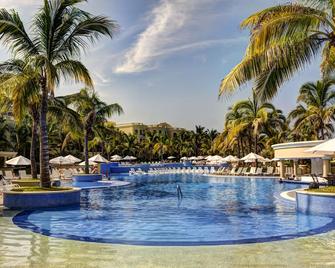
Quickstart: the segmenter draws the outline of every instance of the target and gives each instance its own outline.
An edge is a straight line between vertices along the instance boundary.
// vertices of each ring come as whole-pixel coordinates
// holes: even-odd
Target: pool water
[[[290,239],[329,231],[335,228],[333,217],[300,214],[296,212],[294,202],[286,201],[280,197],[280,192],[300,187],[299,185],[281,184],[274,179],[240,178],[227,178],[187,174],[165,174],[124,178],[132,183],[124,187],[84,190],[82,194],[80,207],[27,211],[20,213],[13,218],[13,222],[20,227],[50,236],[69,239],[94,242],[141,245],[184,246],[238,244],[264,242]],[[177,184],[182,192],[182,198],[177,195]]]

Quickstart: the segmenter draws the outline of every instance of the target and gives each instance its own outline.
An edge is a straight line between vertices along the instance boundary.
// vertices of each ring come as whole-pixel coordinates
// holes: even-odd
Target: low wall
[[[132,167],[136,170],[140,168],[143,172],[148,172],[149,168],[176,168],[191,167],[193,166],[191,162],[185,162],[181,163],[179,162],[177,163],[171,163],[151,164],[142,164],[126,165],[118,164],[120,165],[115,165],[115,163],[111,163],[101,164],[100,170],[103,175],[104,173],[107,177],[108,176],[112,174],[129,173]],[[201,165],[195,167],[205,167],[205,166]],[[210,166],[207,166],[208,167],[210,168]]]
[[[10,209],[32,209],[53,207],[73,205],[80,205],[80,189],[76,188],[71,189],[73,190],[56,191],[52,192],[51,191],[39,192],[16,192],[8,191],[3,193],[3,202],[4,206]]]
[[[314,192],[299,190],[300,191],[296,191],[296,201],[297,209],[299,212],[306,213],[321,214],[334,215],[335,217],[335,194],[327,193],[322,193]]]
[[[73,181],[78,182],[94,182],[102,180],[102,174],[76,174],[72,176]]]

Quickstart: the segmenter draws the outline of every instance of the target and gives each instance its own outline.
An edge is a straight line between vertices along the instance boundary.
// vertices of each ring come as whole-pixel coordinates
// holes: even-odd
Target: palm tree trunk
[[[48,100],[48,91],[46,85],[46,80],[45,78],[41,78],[41,86],[42,96],[41,100],[40,119],[40,165],[41,183],[41,187],[43,187],[50,188],[51,184],[50,180],[49,167],[49,160],[48,137],[47,122]]]
[[[32,119],[32,124],[31,143],[30,152],[31,168],[31,172],[32,178],[37,178],[37,172],[36,153],[35,155],[37,145],[38,129],[38,124],[39,120],[38,111],[36,108],[32,108],[31,110],[33,121]]]
[[[89,168],[88,151],[88,132],[86,129],[84,132],[84,148],[85,164],[85,174],[89,174]]]
[[[256,155],[258,152],[258,147],[257,149],[258,145],[258,138],[256,133],[254,141],[255,153]]]

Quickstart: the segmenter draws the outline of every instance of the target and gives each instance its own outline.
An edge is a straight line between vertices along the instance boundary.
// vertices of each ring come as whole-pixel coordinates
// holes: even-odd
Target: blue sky
[[[249,31],[239,29],[239,23],[253,12],[269,6],[288,1],[260,0],[141,0],[91,0],[81,6],[94,14],[107,15],[119,23],[120,31],[113,40],[103,39],[89,49],[82,59],[90,70],[95,81],[95,86],[101,97],[108,103],[117,102],[124,108],[125,114],[111,119],[117,122],[136,122],[151,123],[168,122],[178,127],[193,129],[195,125],[202,125],[208,128],[222,129],[227,108],[237,100],[250,97],[250,85],[241,89],[228,99],[218,100],[218,89],[220,81],[243,56],[248,41]],[[280,92],[273,102],[281,109],[287,112],[295,106],[297,93],[300,85],[307,81],[317,80],[320,74],[317,59],[314,64],[299,73],[281,88]],[[17,9],[27,24],[35,10],[42,1],[34,0],[0,0],[0,6]],[[73,84],[66,84],[57,89],[57,96],[77,91],[81,86]],[[1,48],[0,61],[8,57],[5,51]]]

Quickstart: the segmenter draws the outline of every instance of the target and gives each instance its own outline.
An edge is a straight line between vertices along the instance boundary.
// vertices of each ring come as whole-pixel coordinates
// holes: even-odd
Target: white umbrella
[[[263,161],[264,161],[264,158],[261,156],[254,153],[249,153],[249,154],[242,158],[240,159],[243,161],[248,162]]]
[[[234,156],[230,155],[222,159],[226,162],[238,162],[239,160],[240,159]]]
[[[223,162],[224,161],[223,157],[219,156],[220,155],[216,155],[212,157],[211,160],[211,161],[216,162]]]
[[[97,165],[97,163],[90,160],[89,161],[89,166]],[[85,161],[82,162],[78,164],[81,166],[85,166]]]
[[[214,157],[210,155],[204,158],[208,161],[211,161],[211,158]]]
[[[50,164],[59,165],[70,165],[76,163],[62,156],[60,156],[55,158],[54,158],[49,161]]]
[[[112,161],[120,161],[124,159],[120,156],[118,155],[113,155],[111,158]]]
[[[18,156],[18,157],[13,158],[7,161],[6,160],[6,164],[16,166],[26,166],[31,165],[31,161],[29,159],[22,156]]]
[[[188,157],[183,157],[179,160],[185,161],[189,160]]]
[[[174,156],[170,156],[166,159],[171,160],[172,160],[177,158]]]
[[[327,155],[331,155],[335,154],[335,139],[331,139],[309,149],[305,150],[305,152],[320,153]]]
[[[190,157],[188,160],[192,160],[191,161],[197,160],[197,157],[195,156]]]
[[[123,160],[130,161],[136,160],[137,158],[133,156],[128,156],[127,154],[127,156],[123,158]]]
[[[73,162],[73,163],[77,163],[82,161],[82,160],[78,158],[73,156],[73,155],[70,154],[65,157],[65,158]]]
[[[90,158],[89,157],[89,161],[91,161],[97,163],[108,163],[109,161],[99,154],[98,154],[94,156]]]
[[[199,156],[198,155],[197,160],[204,160],[206,158],[203,156]]]

